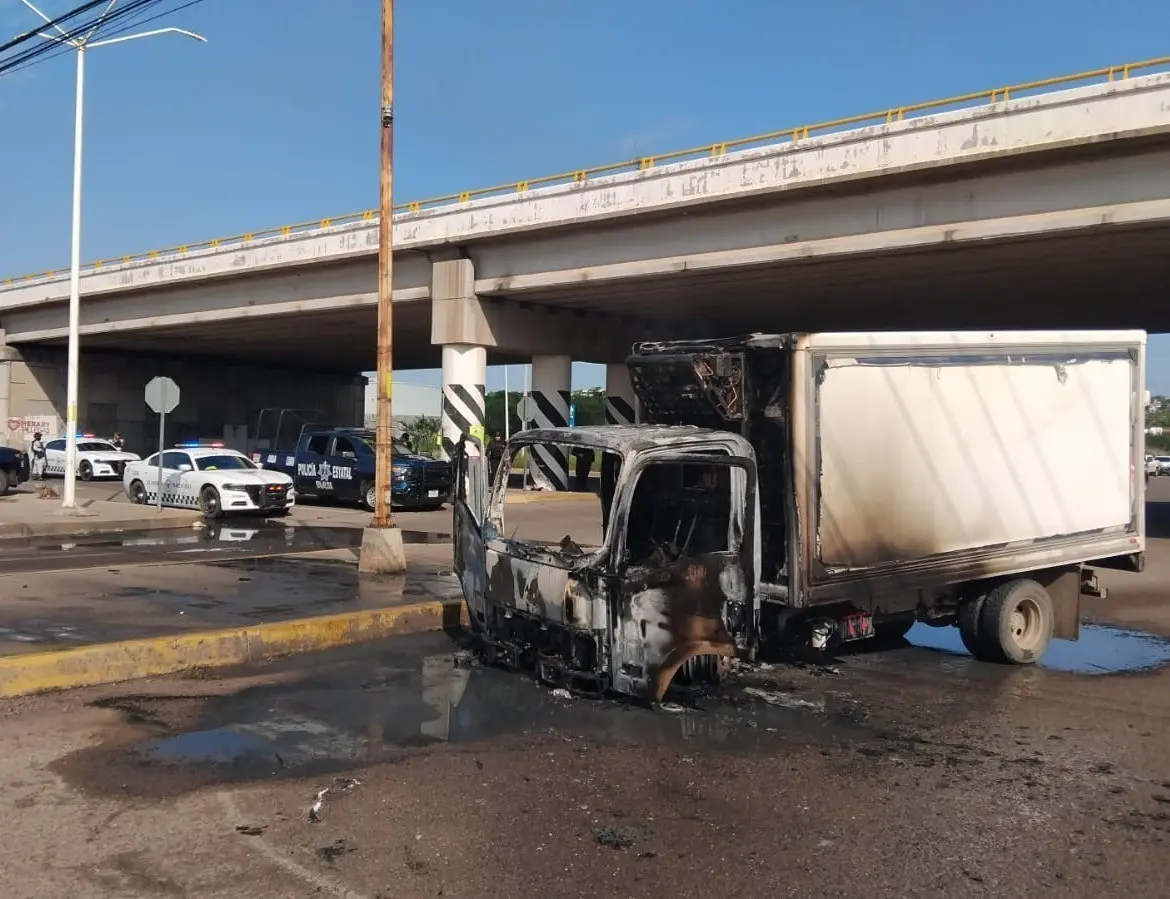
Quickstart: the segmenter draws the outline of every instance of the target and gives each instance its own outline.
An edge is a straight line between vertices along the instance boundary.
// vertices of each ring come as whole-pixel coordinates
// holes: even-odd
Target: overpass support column
[[[442,395],[441,418],[443,457],[448,460],[454,459],[454,447],[463,434],[469,434],[483,443],[485,439],[486,373],[486,348],[468,344],[447,344],[442,347]]]
[[[605,416],[606,424],[614,425],[636,424],[640,419],[640,410],[626,363],[607,363],[606,368],[606,389]]]
[[[567,355],[533,355],[532,360],[532,397],[536,407],[535,427],[540,428],[567,427],[571,397],[571,357]],[[529,461],[529,469],[534,481],[546,489],[564,491],[568,489],[568,461],[565,451],[558,447],[536,446]]]
[[[432,269],[432,343],[442,346],[442,403],[441,407],[442,455],[447,460],[453,459],[455,446],[464,433],[484,442],[486,365],[486,346],[492,334],[486,326],[481,306],[474,292],[475,279],[472,263],[467,259],[452,259],[433,263]]]

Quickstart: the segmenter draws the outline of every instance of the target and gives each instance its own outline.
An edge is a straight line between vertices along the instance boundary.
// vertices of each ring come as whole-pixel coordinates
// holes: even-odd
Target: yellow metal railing
[[[396,205],[394,212],[410,214],[439,207],[560,184],[581,183],[598,176],[653,169],[656,165],[706,157],[718,157],[733,151],[787,140],[793,143],[816,135],[873,124],[890,123],[930,112],[938,112],[965,106],[1006,102],[1023,94],[1094,81],[1127,79],[1135,73],[1170,68],[1170,56],[1167,56],[930,101],[863,114],[650,156],[467,191],[462,191]],[[376,209],[256,231],[89,263],[83,266],[83,273],[98,271],[106,265],[158,260],[162,256],[182,256],[193,251],[216,249],[230,245],[243,246],[269,237],[287,237],[300,233],[377,219]],[[68,269],[50,271],[3,279],[3,286],[14,286],[66,274]]]

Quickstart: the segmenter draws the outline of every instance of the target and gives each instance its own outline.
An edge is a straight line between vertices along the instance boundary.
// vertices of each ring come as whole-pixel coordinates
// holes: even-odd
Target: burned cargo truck
[[[525,452],[539,463],[582,451],[601,454],[599,498],[604,518],[600,536],[518,540],[504,519],[507,464],[488,485],[481,453],[465,438],[457,453],[454,553],[472,624],[490,660],[534,669],[550,682],[660,700],[675,676],[692,682],[716,679],[731,656],[750,657],[772,638],[795,637],[821,649],[839,642],[905,634],[915,622],[958,627],[963,643],[978,659],[1022,665],[1038,661],[1052,638],[1077,639],[1081,595],[1103,596],[1091,567],[1141,571],[1144,549],[1143,421],[1145,332],[841,333],[754,335],[734,339],[638,344],[628,363],[645,424],[524,431],[509,441],[508,459]]]

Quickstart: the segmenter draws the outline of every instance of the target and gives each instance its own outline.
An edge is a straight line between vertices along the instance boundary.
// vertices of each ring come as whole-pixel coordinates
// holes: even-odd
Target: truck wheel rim
[[[366,496],[366,502],[369,507],[372,508],[376,505],[376,487],[371,487],[367,489]]]
[[[1009,619],[1009,626],[1012,637],[1017,647],[1023,650],[1033,650],[1038,646],[1043,637],[1043,613],[1038,603],[1030,598],[1021,598],[1011,612]]]

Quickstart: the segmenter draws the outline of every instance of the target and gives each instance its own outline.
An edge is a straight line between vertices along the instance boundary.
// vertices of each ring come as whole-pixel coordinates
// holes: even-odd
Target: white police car
[[[138,454],[119,450],[109,441],[95,437],[91,433],[77,436],[77,476],[85,481],[101,478],[112,478],[121,476],[126,465],[141,458]],[[66,469],[66,438],[56,438],[45,443],[46,459],[45,474],[64,477]]]
[[[162,505],[172,507],[198,509],[210,520],[234,512],[271,515],[285,515],[293,508],[295,501],[292,479],[286,474],[261,469],[246,455],[218,444],[208,445],[182,445],[162,452]],[[123,478],[125,493],[136,504],[153,504],[159,500],[159,457],[157,453],[144,460],[127,464]]]

